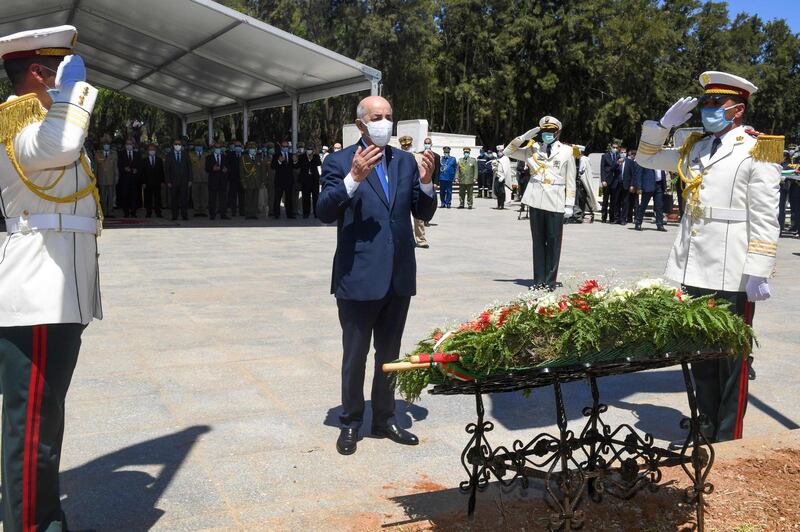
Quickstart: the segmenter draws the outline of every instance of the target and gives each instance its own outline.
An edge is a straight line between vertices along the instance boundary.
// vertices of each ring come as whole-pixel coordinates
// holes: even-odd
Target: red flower
[[[499,327],[503,325],[510,314],[517,311],[519,309],[515,306],[511,307],[506,307],[501,310],[499,317],[497,321],[497,326]]]
[[[561,313],[562,312],[568,309],[569,305],[569,303],[566,297],[567,296],[562,296],[558,304],[558,309]]]
[[[675,298],[680,301],[683,301],[683,295],[684,295],[681,289],[679,288],[677,288],[675,294]]]
[[[547,316],[551,316],[554,314],[554,310],[549,308],[544,307],[540,307],[537,311],[538,314]]]
[[[577,299],[573,301],[573,306],[579,310],[584,312],[586,313],[590,312],[591,309],[589,305],[585,300]]]
[[[435,343],[438,343],[441,339],[443,335],[441,331],[440,330],[436,330],[433,335],[433,339]]]
[[[594,279],[589,279],[591,280],[586,280],[582,287],[578,291],[577,293],[582,295],[595,293],[595,291],[602,290],[602,286]]]

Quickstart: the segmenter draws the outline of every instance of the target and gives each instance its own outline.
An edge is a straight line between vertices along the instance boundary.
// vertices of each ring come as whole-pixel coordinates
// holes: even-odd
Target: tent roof
[[[107,0],[1,0],[0,5],[0,35],[43,27],[71,24],[79,29],[76,51],[86,62],[89,81],[182,116],[190,122],[241,112],[245,104],[251,110],[289,105],[295,96],[303,103],[323,98],[371,89],[382,77],[379,71],[210,0],[138,0],[134,2]],[[0,68],[0,78],[6,76]]]

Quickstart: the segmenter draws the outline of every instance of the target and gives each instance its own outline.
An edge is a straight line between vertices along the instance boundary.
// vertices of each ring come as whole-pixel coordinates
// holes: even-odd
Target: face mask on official
[[[391,138],[393,126],[393,122],[385,118],[380,120],[368,122],[360,121],[366,126],[368,138],[377,146],[382,147],[387,146]]]
[[[733,123],[733,119],[727,119],[725,115],[727,111],[739,105],[738,103],[729,107],[709,107],[701,109],[701,119],[705,130],[709,132],[716,133],[722,131]]]
[[[429,143],[425,143],[424,146],[424,150],[427,151],[431,150],[432,149],[432,145]]]
[[[546,132],[542,134],[542,141],[546,144],[551,144],[555,141],[556,137],[554,133]]]
[[[110,149],[110,145],[108,144],[104,144],[103,143],[102,148],[105,152],[108,152]]]
[[[217,148],[219,147],[215,148],[214,147],[214,151],[213,149],[215,155],[220,155],[222,151],[221,148]]]
[[[257,149],[253,148],[249,148],[251,149],[248,149],[248,153],[250,156],[251,157],[255,157],[257,153]]]
[[[156,150],[149,150],[148,153],[150,157],[152,157],[156,155]]]
[[[182,145],[180,144],[175,144],[173,147],[174,151],[177,152],[181,152],[182,150]]]
[[[195,147],[195,151],[198,155],[202,154],[203,150],[203,147],[201,146],[197,146]]]

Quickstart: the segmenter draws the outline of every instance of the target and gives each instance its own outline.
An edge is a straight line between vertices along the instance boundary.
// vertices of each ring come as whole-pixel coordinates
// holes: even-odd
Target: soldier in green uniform
[[[194,213],[194,217],[207,216],[208,206],[208,174],[205,169],[204,141],[199,138],[194,140],[193,145],[190,150],[189,157],[192,168],[192,174],[193,178],[191,191]]]
[[[263,170],[264,184],[264,205],[263,210],[267,216],[271,216],[273,213],[273,208],[272,203],[274,199],[275,189],[275,171],[272,166],[272,162],[274,154],[274,147],[269,146],[272,143],[268,143],[265,147],[260,162]]]
[[[459,209],[463,209],[465,205],[465,196],[467,200],[468,209],[473,209],[473,189],[478,177],[478,167],[476,158],[469,157],[471,152],[470,148],[464,148],[463,153],[463,158],[458,160],[456,175],[456,181],[459,185]]]
[[[244,214],[246,219],[258,219],[258,202],[259,192],[264,182],[264,168],[261,161],[258,156],[257,144],[251,141],[246,144],[247,151],[240,157],[240,169],[241,181],[244,192],[245,201]]]
[[[119,180],[118,157],[116,151],[111,149],[111,139],[109,135],[104,135],[101,139],[101,145],[100,149],[94,152],[94,159],[96,176],[101,199],[101,203],[102,209],[106,217],[114,217],[113,212],[115,197],[115,190]]]

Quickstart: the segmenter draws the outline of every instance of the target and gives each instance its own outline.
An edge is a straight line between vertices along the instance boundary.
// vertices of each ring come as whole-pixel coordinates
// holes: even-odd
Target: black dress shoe
[[[635,230],[638,231],[642,231],[642,228],[640,224],[636,224],[635,226]]]
[[[417,437],[411,433],[399,427],[395,423],[386,427],[372,427],[372,435],[378,438],[388,438],[396,443],[407,445],[418,445],[419,441]]]
[[[350,455],[355,453],[357,449],[358,430],[351,428],[342,428],[336,443],[336,447],[338,452],[343,455]]]
[[[657,231],[663,232],[667,232],[667,229],[663,226],[658,226],[657,229]]]

